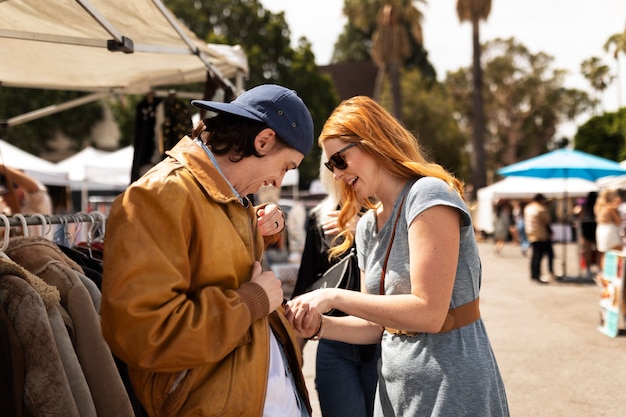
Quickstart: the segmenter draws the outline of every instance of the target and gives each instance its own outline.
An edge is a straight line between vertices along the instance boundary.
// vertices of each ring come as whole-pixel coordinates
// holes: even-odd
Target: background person
[[[48,215],[52,215],[52,203],[50,195],[47,188],[44,184],[20,170],[0,164],[0,173],[2,177],[1,184],[2,192],[0,200],[0,212],[8,216],[20,213],[26,215],[38,214]],[[28,236],[41,236],[44,231],[42,226],[35,225],[33,226],[28,226]],[[21,226],[12,231],[12,236],[20,236],[24,234]],[[53,235],[52,228],[47,228],[45,232],[47,238],[51,239]]]
[[[500,199],[496,202],[494,217],[494,229],[495,251],[497,255],[500,255],[506,242],[509,238],[511,233],[511,228],[514,223],[513,220],[512,207],[509,201],[505,199]]]
[[[619,206],[622,201],[619,194],[616,190],[604,188],[600,190],[598,197],[594,206],[594,213],[596,217],[596,245],[598,253],[600,270],[604,271],[604,254],[611,250],[622,250],[622,239],[621,235],[622,219],[619,212]]]
[[[353,344],[323,339],[319,341],[316,355],[315,384],[323,417],[363,417],[372,416],[377,380],[377,365],[380,354],[379,344]],[[331,172],[324,167],[325,158],[322,154],[319,178],[328,195],[310,211],[306,227],[306,238],[297,279],[293,293],[294,297],[304,293],[326,271],[349,252],[346,252],[329,260],[329,250],[334,244],[334,239],[341,230],[337,222],[340,205],[340,196]],[[360,281],[358,279],[349,290],[360,291]],[[359,216],[355,215],[349,226],[353,231]],[[331,314],[335,316],[346,316],[343,312],[338,311]],[[355,275],[360,277],[360,270],[356,268]]]
[[[356,244],[365,292],[336,289],[322,289],[301,295],[288,303],[288,316],[300,336],[336,340],[352,343],[381,343],[381,356],[374,415],[379,416],[509,416],[508,406],[503,382],[477,305],[481,279],[481,265],[470,212],[462,198],[463,184],[438,165],[426,160],[420,150],[420,142],[380,105],[366,97],[356,97],[344,101],[336,108],[324,125],[319,141],[329,159],[327,166],[340,184],[342,205],[338,219],[344,241],[331,249],[331,253],[341,253],[351,246],[355,237],[346,226],[362,206],[371,208],[357,223]],[[320,314],[334,307],[351,315],[346,317],[327,317]],[[460,313],[453,324],[449,318],[449,310],[458,307],[452,314]],[[378,204],[371,204],[368,198],[375,198]]]
[[[527,254],[527,252],[530,246],[526,232],[525,228],[524,217],[524,210],[527,202],[521,201],[516,201],[513,207],[513,218],[514,218],[517,241],[520,247],[521,252],[525,257]]]
[[[275,85],[261,85],[245,92],[231,103],[193,100],[196,107],[217,112],[217,116],[204,121],[204,129],[195,140],[185,136],[169,153],[167,157],[132,184],[113,202],[106,228],[101,312],[103,333],[114,354],[126,364],[135,393],[149,416],[247,415],[280,417],[285,416],[309,416],[311,411],[304,379],[301,372],[302,360],[295,336],[284,316],[282,285],[272,271],[262,271],[261,263],[264,247],[273,241],[284,226],[284,217],[276,205],[253,207],[246,196],[256,193],[262,185],[280,186],[286,172],[297,167],[313,146],[313,123],[309,111],[294,91]]]
[[[534,196],[532,200],[524,209],[524,221],[526,233],[532,249],[530,265],[531,281],[541,284],[545,284],[549,282],[541,278],[541,263],[544,257],[547,257],[547,268],[550,275],[550,279],[555,279],[554,270],[554,253],[552,241],[551,216],[547,206],[547,199],[543,194],[539,193]]]
[[[597,224],[594,212],[594,208],[597,198],[598,193],[592,190],[574,209],[575,220],[578,226],[577,230],[581,247],[581,255],[583,266],[588,277],[592,277],[593,273],[592,267],[597,264],[596,237],[596,230]]]
[[[0,173],[3,177],[2,209],[2,214],[11,215],[19,213],[26,214],[31,214],[40,213],[46,215],[52,214],[52,206],[51,199],[46,186],[34,178],[19,170],[0,164]]]

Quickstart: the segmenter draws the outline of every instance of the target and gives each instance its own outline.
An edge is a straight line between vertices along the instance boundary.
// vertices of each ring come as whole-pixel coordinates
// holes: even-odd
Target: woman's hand
[[[270,203],[257,211],[258,224],[260,232],[264,236],[269,236],[274,235],[282,231],[285,226],[285,217],[279,206],[273,203]]]
[[[340,233],[343,229],[340,228],[338,222],[339,210],[335,210],[328,213],[327,217],[322,224],[322,228],[326,236],[334,236]],[[354,234],[359,217],[355,215],[355,217],[346,227]]]
[[[325,235],[328,236],[334,236],[338,234],[341,230],[338,224],[338,217],[339,211],[332,211],[328,213],[327,217],[321,225]]]
[[[319,316],[324,313],[330,311],[333,307],[332,301],[336,290],[328,288],[317,290],[303,294],[287,302],[286,309],[286,316],[296,331],[300,333],[299,337],[310,337],[317,329],[319,325]]]

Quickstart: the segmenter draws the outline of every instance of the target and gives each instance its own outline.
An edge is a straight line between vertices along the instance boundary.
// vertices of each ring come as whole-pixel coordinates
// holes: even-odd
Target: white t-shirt
[[[272,331],[270,329],[270,359],[268,379],[268,383],[264,408],[263,417],[287,417],[300,416],[301,412],[299,408],[294,385],[287,373],[285,368],[281,351],[277,341]]]

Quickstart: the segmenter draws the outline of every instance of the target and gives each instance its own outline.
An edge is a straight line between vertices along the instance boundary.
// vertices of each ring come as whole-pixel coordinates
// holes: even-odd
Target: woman
[[[318,141],[330,158],[327,165],[341,186],[343,204],[338,218],[344,240],[330,252],[343,252],[355,240],[366,293],[333,289],[324,289],[301,295],[288,303],[288,317],[301,337],[330,339],[353,343],[381,343],[381,358],[374,416],[410,415],[455,416],[508,416],[508,406],[504,387],[484,324],[478,313],[477,302],[481,279],[481,266],[470,214],[462,198],[463,185],[439,165],[427,161],[421,153],[418,140],[377,103],[366,97],[355,97],[341,103],[327,121]],[[358,223],[355,237],[345,226],[363,205],[371,208]],[[327,317],[320,314],[335,307],[352,316],[344,317]],[[375,205],[368,202],[373,196],[380,202]]]
[[[500,199],[495,206],[494,229],[495,251],[497,255],[500,255],[505,244],[508,239],[511,232],[511,227],[513,223],[512,212],[512,208],[508,200]]]
[[[317,346],[315,380],[322,417],[347,417],[351,416],[372,417],[377,380],[377,364],[380,354],[379,343],[358,345],[329,340],[321,340]],[[340,231],[337,220],[340,204],[340,195],[331,173],[322,165],[327,158],[321,157],[320,180],[328,194],[325,198],[312,209],[307,222],[307,233],[297,280],[293,292],[294,297],[306,292],[330,267],[346,256],[353,247],[339,256],[329,258],[329,251],[335,242],[335,238]],[[358,278],[348,289],[356,291],[361,290]],[[355,215],[354,219],[348,226],[353,230],[359,217]],[[342,311],[332,312],[332,316],[346,316]],[[355,264],[355,276],[360,274]]]
[[[581,200],[573,210],[575,217],[581,250],[581,267],[585,268],[588,277],[593,277],[592,266],[597,265],[596,261],[598,256],[596,246],[596,232],[597,224],[594,212],[594,207],[597,200],[598,193],[594,191],[588,193],[587,197]]]
[[[594,206],[594,213],[596,217],[596,247],[599,254],[599,267],[602,272],[604,269],[604,253],[612,250],[622,250],[622,240],[620,232],[622,221],[618,208],[621,202],[621,198],[616,190],[608,189],[602,189],[599,193],[598,197]]]

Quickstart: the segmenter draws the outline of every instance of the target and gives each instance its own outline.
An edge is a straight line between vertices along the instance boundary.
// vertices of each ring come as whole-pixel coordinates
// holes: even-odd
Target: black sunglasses
[[[328,169],[333,173],[335,168],[342,170],[346,169],[348,165],[342,153],[343,153],[352,147],[358,144],[354,142],[349,144],[335,153],[330,156],[329,161],[324,163],[327,169]]]

